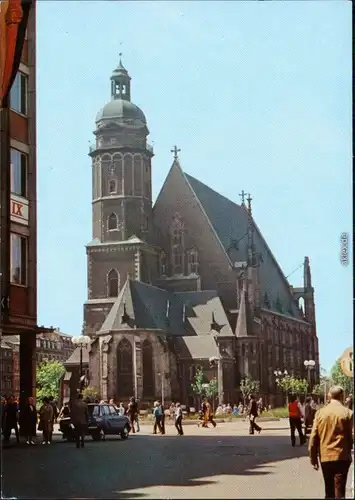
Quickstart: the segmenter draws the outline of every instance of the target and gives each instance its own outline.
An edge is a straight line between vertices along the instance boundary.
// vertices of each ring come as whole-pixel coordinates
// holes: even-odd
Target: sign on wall
[[[28,206],[28,200],[25,199],[14,194],[11,194],[10,203],[10,215],[11,221],[24,225],[28,226],[29,211]]]

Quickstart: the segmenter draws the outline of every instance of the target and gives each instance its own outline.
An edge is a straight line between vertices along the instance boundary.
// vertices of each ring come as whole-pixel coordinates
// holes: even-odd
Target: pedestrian
[[[12,430],[16,431],[15,432],[17,444],[19,442],[18,415],[18,405],[15,400],[15,398],[11,395],[8,399],[6,404],[4,408],[4,443],[8,445]]]
[[[43,399],[43,404],[40,410],[40,420],[38,430],[41,430],[43,433],[43,439],[42,444],[51,444],[51,436],[53,429],[53,408],[50,403],[49,398],[45,397]]]
[[[254,431],[258,431],[259,435],[262,429],[256,424],[255,420],[258,415],[258,408],[257,403],[253,395],[250,395],[250,399],[248,408],[249,424],[249,434],[252,435],[254,434]]]
[[[161,424],[162,434],[165,434],[165,412],[163,404],[159,400],[159,404],[161,409]]]
[[[319,464],[318,460],[320,460],[325,486],[325,498],[338,500],[345,498],[347,477],[352,458],[353,432],[353,416],[352,411],[347,408],[342,404],[344,392],[341,386],[332,386],[329,392],[329,404],[317,411],[312,430],[309,443],[309,451],[311,463],[315,470],[319,470]]]
[[[205,400],[206,410],[206,416],[207,422],[213,423],[212,424],[214,428],[215,428],[217,424],[216,423],[213,418],[213,411],[211,405],[208,400]]]
[[[297,429],[299,436],[300,441],[300,445],[302,445],[306,442],[306,438],[303,434],[302,427],[302,416],[299,402],[295,396],[291,394],[288,406],[289,419],[291,436],[291,443],[294,448],[296,443],[295,430]]]
[[[169,408],[169,418],[173,420],[175,420],[175,412],[176,406],[174,402],[172,402]]]
[[[153,434],[156,434],[157,432],[157,427],[159,431],[162,435],[162,428],[161,424],[162,416],[161,407],[158,401],[157,400],[154,404],[153,414],[154,420]]]
[[[183,435],[182,423],[183,415],[182,409],[180,403],[176,403],[174,415],[175,417],[175,426],[179,435]]]
[[[121,401],[117,410],[120,416],[124,416],[125,414],[125,409],[122,402]]]
[[[52,436],[54,428],[54,425],[57,421],[58,415],[59,417],[59,412],[57,404],[53,396],[51,396],[47,399],[49,399],[49,403],[50,403],[53,409],[52,425],[51,428],[49,435],[49,442],[52,442]]]
[[[137,420],[138,406],[136,401],[134,397],[131,397],[129,402],[128,407],[127,413],[129,417],[131,429],[132,433],[135,433],[135,427],[134,425]],[[137,431],[139,430],[138,428]]]
[[[305,401],[304,412],[304,417],[305,435],[306,435],[310,434],[313,424],[316,411],[313,404],[312,403],[312,399],[311,397],[307,397]]]
[[[353,409],[353,398],[351,393],[350,396],[349,394],[345,401],[345,405],[348,409],[352,411]]]
[[[79,393],[76,400],[72,402],[71,409],[71,421],[74,427],[75,433],[76,448],[83,448],[84,446],[85,433],[89,423],[89,419],[88,406],[83,400],[83,394]]]
[[[31,445],[35,444],[34,439],[36,436],[36,430],[37,426],[38,414],[33,397],[29,397],[26,404],[23,409],[23,417],[22,424],[24,428],[24,434],[26,437],[26,444]]]
[[[58,417],[59,419],[64,418],[66,418],[70,416],[70,410],[68,402],[66,402],[61,409]]]

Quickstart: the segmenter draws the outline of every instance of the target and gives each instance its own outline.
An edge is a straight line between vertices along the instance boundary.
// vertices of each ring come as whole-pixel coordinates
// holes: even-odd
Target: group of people
[[[21,430],[21,434],[25,436],[27,446],[35,444],[34,440],[37,433],[37,429],[43,433],[43,444],[50,444],[52,441],[53,427],[55,422],[58,417],[59,413],[54,397],[44,398],[40,410],[38,411],[33,397],[28,398],[26,404],[20,411],[19,403],[12,395],[7,398],[2,398],[1,405],[1,426],[5,445],[9,443],[12,430],[15,434],[17,443],[20,443],[20,438],[19,425]]]
[[[165,434],[165,411],[164,406],[161,401],[155,401],[153,407],[153,422],[154,420],[153,429],[153,434],[157,434],[157,430],[161,435]],[[179,436],[184,435],[182,426],[183,412],[181,405],[178,401],[177,403],[172,403],[169,409],[170,418],[174,420],[175,427]]]

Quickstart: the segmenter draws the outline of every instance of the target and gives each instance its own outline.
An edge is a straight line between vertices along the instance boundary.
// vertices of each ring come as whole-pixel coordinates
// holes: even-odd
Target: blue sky
[[[110,98],[110,77],[122,50],[124,63],[132,77],[132,101],[145,111],[155,152],[153,162],[153,192],[156,197],[172,163],[171,147],[176,144],[181,148],[180,159],[184,170],[238,203],[241,189],[252,193],[255,220],[287,276],[302,263],[305,255],[309,255],[316,294],[317,322],[322,367],[329,369],[335,360],[352,342],[352,270],[340,264],[340,233],[352,231],[351,197],[351,1],[332,1],[165,2],[41,1],[37,3],[38,153],[38,300],[39,324],[58,326],[66,333],[80,335],[83,318],[83,303],[87,297],[86,244],[91,240],[91,164],[87,152],[93,137],[95,115]],[[289,279],[294,286],[302,286],[301,267]]]

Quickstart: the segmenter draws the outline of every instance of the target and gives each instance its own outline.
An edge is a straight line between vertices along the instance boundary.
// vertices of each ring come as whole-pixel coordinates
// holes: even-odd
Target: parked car
[[[88,403],[89,417],[88,434],[95,440],[105,439],[105,435],[119,435],[123,439],[127,439],[130,431],[130,423],[128,417],[124,415],[121,416],[114,405],[106,404]]]
[[[127,416],[121,416],[115,406],[110,404],[88,403],[89,423],[86,434],[90,435],[93,440],[97,441],[105,438],[106,435],[119,435],[123,439],[127,439],[130,431],[130,423]],[[60,430],[63,434],[63,438],[72,441],[75,439],[74,430],[70,416],[60,419],[59,426]]]

